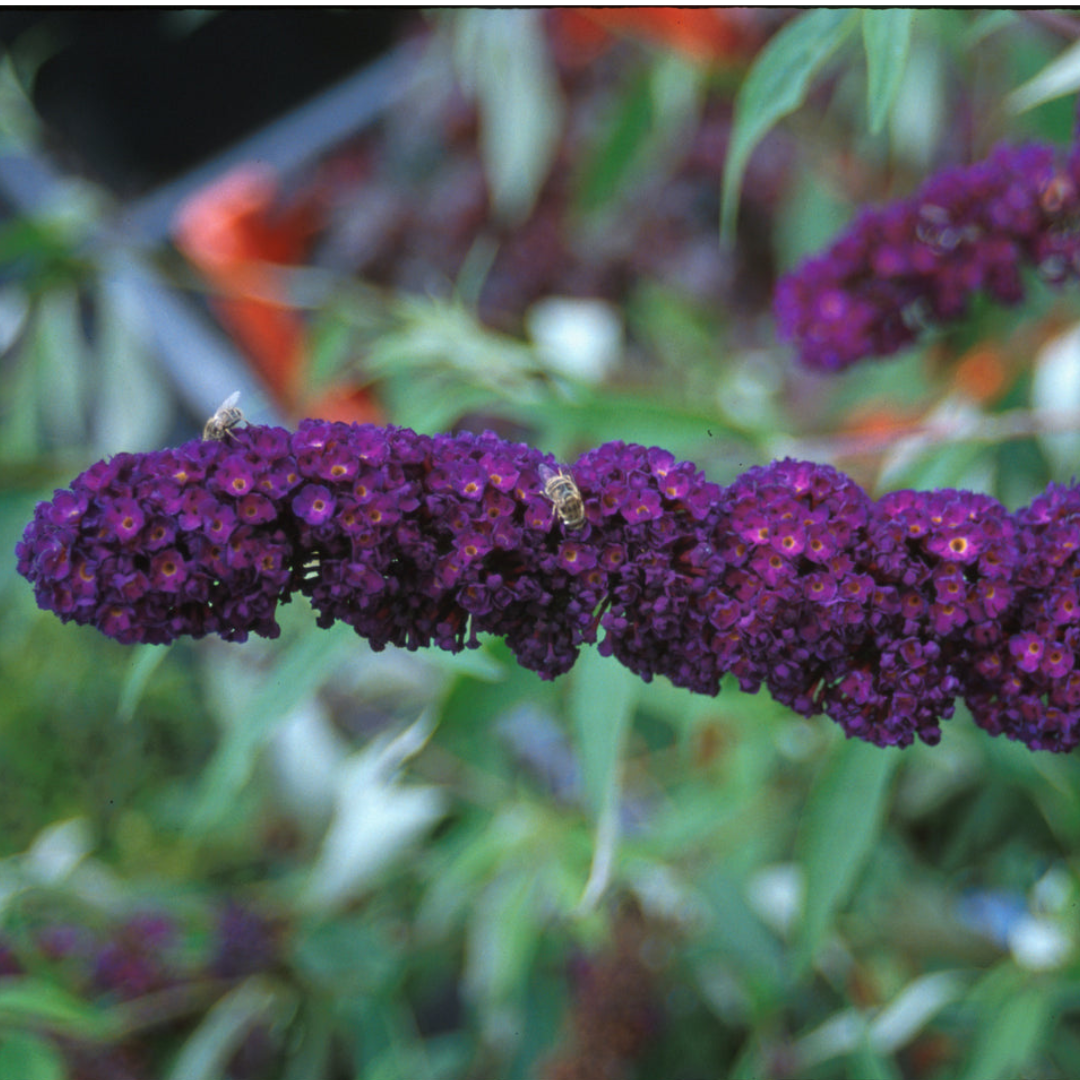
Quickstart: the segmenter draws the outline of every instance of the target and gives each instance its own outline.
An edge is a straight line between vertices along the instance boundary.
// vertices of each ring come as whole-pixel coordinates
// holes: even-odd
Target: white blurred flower
[[[1016,963],[1027,970],[1042,971],[1060,967],[1073,955],[1073,941],[1056,922],[1040,916],[1024,915],[1011,927],[1008,937],[1009,948]]]
[[[304,904],[314,910],[327,911],[341,906],[362,893],[385,867],[400,856],[445,813],[445,795],[433,786],[401,786],[396,775],[401,765],[422,747],[431,734],[435,724],[428,712],[396,738],[379,737],[366,749],[343,760],[335,771],[335,813],[307,882]]]
[[[623,327],[620,314],[613,306],[601,300],[554,297],[538,301],[529,308],[526,318],[527,329],[545,366],[554,373],[587,383],[600,383],[617,366],[623,350]]]
[[[335,731],[324,708],[315,697],[305,700],[291,712],[274,734],[271,751],[274,770],[280,783],[283,796],[292,810],[308,823],[325,824],[333,809],[335,775],[339,765],[346,759],[348,749],[343,739]]]
[[[69,876],[91,851],[92,843],[89,826],[84,818],[75,818],[46,827],[39,833],[22,859],[22,867],[28,878],[44,885],[55,885]]]
[[[801,869],[797,864],[791,863],[764,868],[753,875],[748,884],[748,901],[756,913],[772,928],[786,938],[802,914],[805,897],[805,880]]]

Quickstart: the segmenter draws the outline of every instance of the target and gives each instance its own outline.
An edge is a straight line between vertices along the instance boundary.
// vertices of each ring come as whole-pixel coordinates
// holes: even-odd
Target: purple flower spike
[[[987,496],[955,491],[895,492],[875,503],[853,481],[829,467],[787,460],[750,470],[725,490],[665,451],[613,442],[585,454],[569,470],[583,497],[584,523],[569,531],[544,493],[539,467],[554,464],[537,451],[487,433],[426,436],[404,429],[307,421],[294,433],[251,426],[218,441],[98,463],[38,508],[15,552],[42,608],[126,642],[166,643],[182,635],[277,636],[276,607],[298,590],[309,598],[322,627],[344,620],[377,649],[439,647],[453,652],[477,646],[482,632],[503,637],[521,664],[550,679],[570,669],[582,644],[593,643],[648,681],[659,674],[694,692],[715,694],[728,673],[749,693],[765,685],[776,699],[805,716],[826,713],[852,735],[887,747],[934,741],[961,697],[981,727],[1040,749],[1066,751],[1080,743],[1080,487],[1053,487],[1015,515]]]
[[[93,625],[124,643],[167,643],[186,633],[196,637],[215,632],[230,640],[243,641],[249,632],[277,636],[273,610],[290,590],[294,549],[285,533],[264,520],[266,509],[256,502],[255,526],[241,525],[237,511],[252,507],[250,491],[259,473],[273,465],[280,449],[271,445],[265,457],[255,448],[263,443],[253,433],[251,443],[193,442],[177,449],[140,455],[123,454],[92,467],[51,503],[41,504],[19,547],[20,568],[34,583],[39,604],[79,623]]]
[[[970,166],[944,170],[926,182],[915,195],[882,208],[864,210],[829,251],[811,259],[779,280],[774,307],[781,336],[794,342],[802,364],[825,373],[843,370],[864,358],[888,356],[915,341],[927,321],[939,324],[965,316],[971,296],[982,291],[999,303],[1011,305],[1023,299],[1020,267],[1034,267],[1050,282],[1060,284],[1080,274],[1080,236],[1074,226],[1080,206],[1080,158],[1075,155],[1062,168],[1054,147],[1045,145],[996,148],[987,159]]]

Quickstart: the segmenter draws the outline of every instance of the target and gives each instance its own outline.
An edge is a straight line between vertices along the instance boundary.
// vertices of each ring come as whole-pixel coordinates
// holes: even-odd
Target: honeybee
[[[580,491],[571,474],[560,466],[557,472],[544,464],[540,464],[538,470],[540,478],[543,483],[543,495],[553,502],[553,515],[557,515],[567,529],[579,529],[585,524],[584,502]]]
[[[203,440],[224,440],[229,431],[244,420],[243,414],[237,405],[240,395],[239,390],[230,394],[207,421],[204,427]]]

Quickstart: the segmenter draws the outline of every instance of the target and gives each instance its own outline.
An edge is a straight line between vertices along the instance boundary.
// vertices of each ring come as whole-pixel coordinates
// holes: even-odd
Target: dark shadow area
[[[421,18],[416,9],[370,8],[348,9],[277,9],[200,12],[172,10],[11,10],[0,13],[0,44],[9,49],[29,40],[49,51],[33,85],[33,102],[48,127],[50,149],[62,166],[103,183],[124,197],[132,197],[184,171],[373,60]]]

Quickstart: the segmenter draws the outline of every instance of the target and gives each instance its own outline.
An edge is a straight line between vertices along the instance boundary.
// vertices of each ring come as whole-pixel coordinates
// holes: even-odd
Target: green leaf
[[[656,55],[649,66],[635,71],[624,83],[617,105],[602,120],[596,149],[584,161],[577,184],[577,208],[587,213],[602,211],[604,217],[619,217],[621,198],[632,197],[635,187],[653,185],[668,175],[684,155],[687,143],[698,122],[705,83],[704,69],[677,54],[660,52]]]
[[[732,237],[738,198],[744,173],[752,151],[778,121],[801,106],[814,77],[855,26],[860,13],[844,9],[815,9],[797,17],[780,30],[758,56],[737,95],[732,134],[723,176],[722,236],[729,241]]]
[[[190,835],[200,835],[217,825],[234,807],[237,798],[253,771],[257,757],[278,726],[299,703],[316,690],[334,667],[351,651],[358,647],[354,631],[344,623],[325,630],[311,630],[301,635],[278,654],[272,674],[252,697],[232,717],[215,756],[204,771],[188,826]]]
[[[864,1080],[902,1080],[902,1075],[894,1063],[888,1058],[874,1050],[868,1043],[864,1043],[848,1057],[848,1075],[857,1076]]]
[[[582,210],[592,211],[608,202],[616,192],[634,160],[642,142],[653,121],[652,93],[648,73],[642,71],[632,83],[621,102],[618,111],[609,124],[605,125],[606,134],[602,136],[598,147],[586,164],[579,185]]]
[[[251,978],[221,998],[212,1008],[181,1050],[169,1074],[169,1080],[218,1080],[223,1076],[229,1061],[253,1025],[271,1012],[278,1003],[278,994],[265,978],[258,976]]]
[[[748,903],[746,882],[735,876],[725,866],[713,865],[700,874],[694,884],[708,905],[710,916],[706,930],[700,936],[694,952],[694,966],[703,980],[708,978],[708,971],[718,958],[746,985],[752,985],[758,994],[779,995],[787,977],[785,953],[775,935],[764,924]]]
[[[506,221],[520,220],[528,214],[554,160],[562,127],[563,103],[538,9],[469,10],[461,9],[454,13],[455,68],[465,88],[475,94],[480,114],[480,150],[495,212]]]
[[[112,1033],[113,1024],[106,1015],[54,985],[32,978],[6,979],[0,992],[0,1028],[11,1027],[21,1030],[40,1028],[71,1036],[92,1039],[108,1039]]]
[[[71,253],[60,236],[50,229],[45,221],[26,217],[17,217],[6,222],[0,229],[0,265],[22,261],[37,270],[39,264],[43,265],[69,257]]]
[[[65,441],[76,442],[85,438],[84,407],[88,392],[88,373],[93,370],[90,347],[84,329],[78,291],[73,287],[48,291],[39,301],[38,323],[37,377],[41,388],[39,398],[47,431]]]
[[[500,395],[484,388],[473,386],[450,377],[427,375],[412,380],[395,378],[383,384],[380,393],[380,399],[395,422],[421,432],[435,432],[453,429],[461,417],[467,414],[498,410]]]
[[[25,1032],[12,1032],[0,1038],[0,1076],[28,1080],[65,1080],[67,1073],[62,1056],[49,1041]]]
[[[618,767],[641,681],[627,669],[601,656],[595,648],[582,650],[575,668],[569,707],[573,719],[586,797],[590,811],[595,819],[613,797],[618,781]]]
[[[309,380],[314,387],[325,386],[342,371],[346,369],[351,361],[356,347],[356,330],[354,325],[331,310],[315,320],[309,336],[310,363]]]
[[[499,244],[496,236],[485,232],[475,237],[455,277],[453,291],[453,302],[468,311],[475,312],[478,308],[481,296],[499,252]]]
[[[851,208],[825,177],[812,170],[796,170],[788,198],[777,209],[775,227],[777,253],[782,266],[793,266],[830,245],[851,216]]]
[[[404,1077],[422,1077],[426,1080],[449,1080],[469,1074],[469,1060],[474,1056],[475,1050],[468,1036],[458,1032],[419,1039],[413,1014],[396,996],[391,1003],[372,1002],[367,1005],[357,1028],[357,1041],[363,1052],[355,1055],[356,1072],[348,1073],[364,1080],[400,1080]],[[324,1075],[308,1073],[305,1080]]]
[[[954,971],[934,971],[911,981],[888,1002],[876,1010],[868,1029],[869,1047],[882,1056],[894,1053],[914,1040],[943,1009],[960,999],[967,991],[964,975]]]
[[[651,445],[663,446],[675,453],[699,451],[711,432],[729,434],[735,431],[734,422],[717,415],[715,408],[706,408],[707,402],[700,402],[700,409],[666,401],[662,396],[620,391],[605,387],[602,392],[581,388],[578,400],[572,403],[546,399],[529,408],[515,408],[508,411],[523,423],[531,423],[541,429],[539,443],[550,446],[557,455],[562,449],[577,446],[587,438],[590,444],[619,439]]]
[[[8,400],[20,403],[18,408],[8,410],[0,427],[0,458],[6,462],[39,460],[41,439],[39,415],[41,411],[41,396],[44,390],[37,373],[39,355],[43,347],[40,315],[35,311],[29,317],[24,343],[16,350],[17,358],[4,384]]]
[[[998,9],[984,12],[975,16],[964,32],[961,39],[962,45],[965,50],[971,50],[981,45],[984,40],[1003,30],[1011,28],[1020,18],[1016,11],[1002,10]]]
[[[890,778],[900,759],[900,750],[880,748],[851,738],[839,747],[811,792],[799,837],[800,860],[806,875],[806,902],[799,946],[799,964],[804,967],[812,962],[831,925],[834,914],[850,893],[858,874],[878,840],[883,820]]]
[[[594,909],[609,884],[619,837],[619,804],[621,796],[621,758],[641,681],[627,669],[602,657],[595,648],[584,650],[578,661],[571,690],[570,705],[587,802],[597,827],[592,865],[579,910],[583,913]]]
[[[386,377],[384,391],[393,394],[398,386],[402,396],[390,402],[390,411],[398,422],[416,426],[414,400],[425,393],[436,400],[451,393],[476,395],[477,390],[528,406],[540,398],[540,387],[536,379],[540,366],[533,350],[514,337],[481,326],[474,315],[459,303],[433,299],[400,298],[394,305],[395,329],[374,339],[365,361],[365,372],[374,377]]]
[[[867,88],[870,131],[875,134],[881,131],[895,100],[901,84],[911,39],[911,29],[914,13],[913,9],[898,9],[885,8],[862,11],[863,41],[867,59],[868,77]]]
[[[1022,113],[1047,102],[1074,92],[1080,88],[1080,41],[1074,43],[1030,80],[1006,96],[1006,107],[1015,113]]]
[[[293,953],[297,967],[312,984],[336,999],[354,993],[372,997],[387,993],[387,988],[400,973],[403,961],[388,929],[370,919],[364,920],[351,916],[342,916],[332,920],[308,921],[298,930]]]
[[[908,487],[919,489],[946,488],[962,488],[971,489],[974,485],[972,477],[987,470],[987,465],[992,459],[993,448],[976,441],[951,443],[935,446],[921,445],[914,441],[898,440],[889,450],[887,459],[880,472],[877,482],[883,488],[894,489]]]
[[[1013,993],[1001,1000],[999,1009],[989,1008],[984,1004],[979,1013],[982,1021],[974,1039],[974,1051],[961,1080],[1004,1080],[1021,1075],[1043,1043],[1055,1006],[1048,989],[1033,988],[1015,988]]]
[[[134,647],[129,665],[121,686],[120,697],[117,709],[117,718],[124,723],[130,722],[151,676],[168,654],[167,650],[158,646],[144,645]]]
[[[310,1080],[328,1075],[333,1039],[333,1027],[332,1006],[330,1002],[324,1002],[311,996],[305,1004],[302,1014],[302,1023],[298,1026],[300,1030],[300,1042],[295,1048],[291,1048],[281,1080]]]
[[[467,943],[464,982],[467,991],[483,1012],[498,1006],[509,1005],[524,992],[528,972],[539,943],[537,901],[538,879],[544,868],[542,862],[531,865],[517,865],[499,875],[473,903]]]

